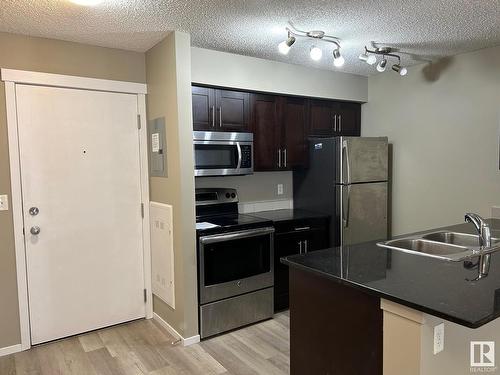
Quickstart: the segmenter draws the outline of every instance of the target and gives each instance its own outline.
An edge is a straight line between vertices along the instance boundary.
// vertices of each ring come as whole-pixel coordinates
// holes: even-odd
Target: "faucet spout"
[[[465,221],[473,223],[477,230],[479,235],[480,253],[483,249],[491,247],[491,232],[490,227],[482,217],[476,214],[472,213],[465,213]],[[491,259],[491,254],[480,254],[479,258],[478,267],[479,272],[478,276],[475,280],[481,279],[487,276],[489,272],[490,265]]]

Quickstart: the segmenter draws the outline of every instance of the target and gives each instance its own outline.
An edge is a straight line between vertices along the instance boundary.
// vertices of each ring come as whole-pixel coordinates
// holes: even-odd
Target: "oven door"
[[[200,303],[203,304],[261,289],[274,286],[274,228],[269,227],[200,237],[199,242],[199,281]]]

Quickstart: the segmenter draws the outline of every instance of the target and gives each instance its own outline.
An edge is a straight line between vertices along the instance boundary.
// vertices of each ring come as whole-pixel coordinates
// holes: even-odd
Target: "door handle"
[[[215,106],[213,106],[211,107],[212,117],[211,115],[212,119],[212,128],[215,128],[215,120],[216,122],[215,115]]]
[[[339,121],[339,131],[342,132],[342,115],[340,115],[342,114],[338,115]]]
[[[299,254],[302,254],[302,241],[300,241],[298,242],[299,246]]]
[[[342,179],[342,183],[345,183],[350,184],[351,182],[351,177],[349,159],[349,153],[348,148],[347,141],[344,140],[342,143],[342,152],[344,157],[343,158],[343,163],[346,167],[346,173],[347,181],[343,180],[346,178],[343,175]]]
[[[344,196],[342,196],[342,216],[343,224],[344,228],[348,228],[349,224],[350,208],[350,194],[351,186],[349,185],[343,185],[342,188],[343,190],[344,188],[347,190],[346,195],[346,203],[344,206]]]
[[[334,118],[333,129],[335,133],[337,130],[337,114],[334,114]]]
[[[33,235],[37,235],[39,234],[41,230],[40,227],[36,226],[34,226],[30,228],[30,233]]]
[[[285,148],[283,152],[284,154],[284,168],[288,167],[287,166],[287,149]]]
[[[304,240],[304,253],[307,253],[308,251],[308,240]]]
[[[279,148],[278,151],[278,168],[281,168],[282,163],[281,154],[281,148]]]
[[[219,107],[219,127],[222,128],[222,107]]]

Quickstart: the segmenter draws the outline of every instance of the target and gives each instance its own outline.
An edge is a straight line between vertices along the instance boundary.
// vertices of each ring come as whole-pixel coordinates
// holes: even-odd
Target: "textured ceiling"
[[[365,75],[375,74],[375,69],[357,59],[364,46],[373,42],[398,48],[407,53],[403,57],[404,65],[411,65],[423,60],[433,60],[447,56],[500,44],[500,0],[318,0],[314,1],[294,0],[227,0],[223,1],[195,0],[191,1],[161,0],[104,0],[98,7],[82,7],[71,3],[67,0],[0,0],[0,31],[67,40],[96,45],[139,51],[146,51],[164,37],[171,30],[189,31],[194,46],[321,68]],[[342,49],[346,62],[342,68],[333,68],[331,56],[332,45],[324,43],[324,56],[320,62],[314,62],[307,56],[311,42],[299,38],[287,57],[277,52],[277,44],[287,36],[284,28],[289,20],[300,29],[320,29],[341,39]]]

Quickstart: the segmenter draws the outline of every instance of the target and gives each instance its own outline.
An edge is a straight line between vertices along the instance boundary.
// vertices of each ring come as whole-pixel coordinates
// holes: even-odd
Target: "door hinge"
[[[139,113],[137,116],[137,128],[140,129],[141,129],[141,116]]]
[[[147,300],[147,289],[144,289],[143,291],[144,297],[144,301],[146,304]]]
[[[144,203],[141,203],[141,217],[144,218]]]
[[[22,230],[23,236],[25,236],[25,230],[24,226]]]

